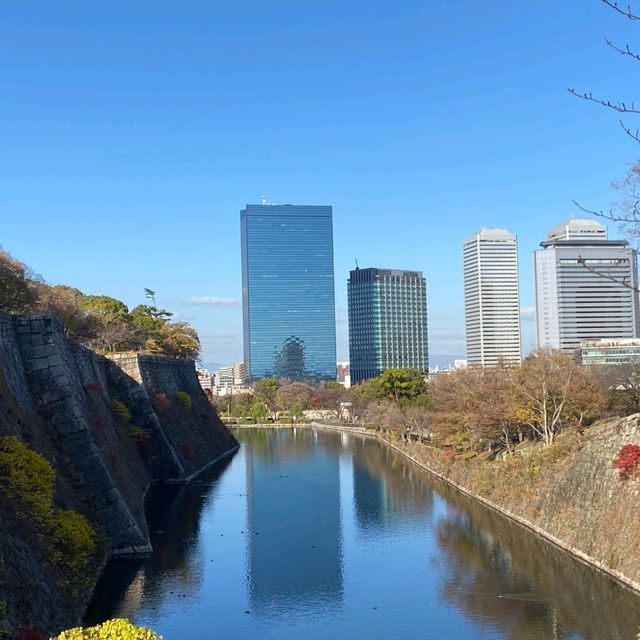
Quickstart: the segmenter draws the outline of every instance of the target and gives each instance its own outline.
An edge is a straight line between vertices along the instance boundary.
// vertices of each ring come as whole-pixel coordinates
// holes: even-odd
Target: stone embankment
[[[528,455],[502,461],[490,461],[487,456],[465,457],[452,456],[444,450],[414,442],[405,442],[378,431],[335,427],[340,430],[378,438],[429,472],[491,508],[504,514],[585,562],[607,573],[640,593],[640,478],[621,479],[612,462],[625,444],[640,444],[640,413],[626,418],[617,418],[595,425],[582,434],[573,433],[562,436],[552,448],[531,450]],[[332,428],[315,422],[315,428]]]
[[[144,512],[144,497],[153,481],[187,481],[214,461],[235,450],[238,444],[217,416],[199,386],[193,361],[180,361],[157,356],[129,354],[104,358],[66,338],[59,323],[50,316],[13,317],[0,313],[0,436],[14,435],[49,461],[56,473],[56,504],[82,513],[100,534],[106,555],[128,556],[151,551]],[[29,548],[18,521],[13,521],[9,513],[1,513],[0,526],[0,638],[3,628],[15,628],[21,624],[35,623],[51,633],[77,622],[81,610],[59,600],[58,591],[38,558],[38,549]]]

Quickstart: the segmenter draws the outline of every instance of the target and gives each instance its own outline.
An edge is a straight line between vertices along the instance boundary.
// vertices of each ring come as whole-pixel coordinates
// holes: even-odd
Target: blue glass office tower
[[[298,380],[336,380],[336,351],[332,208],[328,206],[267,205],[248,205],[241,213],[242,287],[244,357],[248,381],[270,376]]]

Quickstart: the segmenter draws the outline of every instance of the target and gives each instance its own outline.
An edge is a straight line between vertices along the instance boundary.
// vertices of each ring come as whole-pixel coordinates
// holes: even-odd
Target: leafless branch
[[[612,102],[608,100],[604,100],[594,97],[591,92],[587,93],[581,93],[572,88],[568,88],[568,91],[575,96],[585,100],[593,102],[622,113],[629,113],[640,114],[640,109],[636,108],[634,103],[632,102],[630,108],[623,102]]]
[[[619,120],[620,124],[625,133],[635,141],[639,143],[640,143],[640,130],[636,128],[635,132],[630,129],[630,128],[626,126],[622,120]]]
[[[631,5],[627,5],[626,8],[619,6],[617,2],[614,2],[610,0],[600,0],[605,4],[630,20],[640,20],[640,16],[633,13]]]
[[[592,210],[586,208],[576,201],[572,200],[573,204],[581,210],[586,213],[596,216],[610,219],[614,219],[611,217],[614,215],[612,210],[607,214],[602,211]]]
[[[572,203],[582,211],[589,214],[619,223],[628,224],[636,224],[640,223],[640,200],[636,201],[628,213],[623,215],[617,214],[612,210],[608,212],[588,209],[577,202],[573,199]]]
[[[605,271],[600,271],[588,264],[585,259],[578,255],[578,263],[580,264],[590,272],[609,281],[613,282],[633,291],[639,291],[638,287],[634,286],[627,277],[622,278],[618,278]]]
[[[609,47],[622,55],[628,56],[636,60],[640,61],[640,55],[631,50],[628,44],[623,48],[620,48],[615,45],[609,40],[605,37],[605,42]]]

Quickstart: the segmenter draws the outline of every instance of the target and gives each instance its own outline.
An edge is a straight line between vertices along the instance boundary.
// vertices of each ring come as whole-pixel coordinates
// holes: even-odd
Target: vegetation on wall
[[[13,435],[0,439],[0,505],[22,522],[28,534],[33,536],[37,542],[37,548],[41,550],[43,563],[56,572],[58,587],[67,591],[74,597],[78,596],[90,581],[87,569],[96,552],[96,533],[84,517],[75,511],[58,508],[54,503],[55,474],[49,462],[42,456],[29,448]]]
[[[187,322],[172,321],[173,314],[156,306],[154,294],[152,297],[153,305],[141,304],[131,310],[121,301],[106,295],[86,295],[79,290],[65,285],[48,285],[25,265],[0,249],[0,311],[16,314],[31,313],[50,313],[59,319],[66,334],[92,349],[104,353],[128,350],[141,350],[181,358],[196,358],[199,352],[200,344],[198,334]]]

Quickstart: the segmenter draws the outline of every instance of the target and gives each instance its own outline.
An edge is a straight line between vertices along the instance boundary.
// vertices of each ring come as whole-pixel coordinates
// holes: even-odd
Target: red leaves
[[[41,628],[36,625],[29,625],[27,626],[23,626],[18,629],[18,636],[20,640],[48,640],[48,635]]]
[[[193,451],[191,447],[187,444],[182,444],[179,448],[180,452],[184,458],[188,460],[192,460],[193,458]]]
[[[633,444],[627,444],[621,448],[613,462],[613,467],[619,470],[621,480],[624,480],[636,476],[640,465],[640,446]]]
[[[103,386],[96,382],[92,382],[94,383],[89,383],[84,386],[85,390],[89,393],[97,396],[106,397],[107,393]]]

